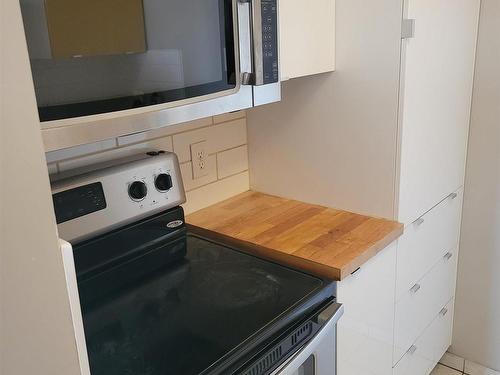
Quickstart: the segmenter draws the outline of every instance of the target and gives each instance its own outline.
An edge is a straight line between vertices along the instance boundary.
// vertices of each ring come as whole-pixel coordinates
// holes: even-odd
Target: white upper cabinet
[[[281,79],[286,80],[335,70],[335,0],[316,0],[312,2],[297,0],[281,0],[279,4],[280,20],[280,51]]]
[[[407,0],[407,18],[415,20],[415,37],[403,41],[403,46],[401,120],[402,133],[400,177],[399,210],[398,220],[406,224],[411,223],[451,193],[463,185],[468,134],[479,6],[479,0]]]

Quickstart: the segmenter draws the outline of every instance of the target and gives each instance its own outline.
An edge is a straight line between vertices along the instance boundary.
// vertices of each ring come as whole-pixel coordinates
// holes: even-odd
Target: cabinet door
[[[471,100],[479,8],[480,0],[406,0],[407,19],[415,19],[415,37],[403,40],[401,120],[401,153],[399,207],[399,221],[407,224],[412,222],[434,206],[448,195],[463,185]]]
[[[344,315],[338,323],[338,374],[345,375],[357,375],[361,374],[374,375],[387,375],[392,373],[392,362],[394,319],[394,306],[396,251],[396,243],[381,252],[364,265],[354,274],[339,283],[337,295],[338,301],[344,305]]]
[[[335,0],[316,0],[312,2],[297,0],[284,0],[279,3],[280,21],[280,53],[281,75],[282,80],[331,71],[335,70]]]

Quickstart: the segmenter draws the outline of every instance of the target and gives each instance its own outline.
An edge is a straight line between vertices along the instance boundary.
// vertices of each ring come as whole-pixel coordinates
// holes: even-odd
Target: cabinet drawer
[[[415,222],[407,226],[403,235],[399,240],[397,257],[396,296],[397,300],[423,276],[439,259],[445,253],[456,247],[458,242],[460,227],[463,190],[461,189],[447,197],[447,198],[438,205]]]
[[[398,361],[432,321],[438,312],[455,294],[456,274],[458,253],[457,249],[446,253],[428,273],[411,288],[407,290],[400,300],[396,303],[395,320],[395,329],[394,364]]]
[[[453,315],[453,298],[437,315],[431,324],[406,352],[401,360],[394,368],[393,375],[428,375],[451,344]]]

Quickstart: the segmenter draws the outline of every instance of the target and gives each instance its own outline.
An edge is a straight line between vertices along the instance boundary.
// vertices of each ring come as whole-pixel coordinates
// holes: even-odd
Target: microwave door
[[[108,0],[20,0],[41,122],[47,122],[86,117],[89,121],[104,118],[124,116],[177,107],[187,107],[192,104],[239,94],[241,85],[237,0],[132,0],[125,2],[123,7],[115,8],[115,2]],[[234,110],[216,100],[211,108],[223,110]],[[67,123],[59,122],[57,126],[63,126]]]

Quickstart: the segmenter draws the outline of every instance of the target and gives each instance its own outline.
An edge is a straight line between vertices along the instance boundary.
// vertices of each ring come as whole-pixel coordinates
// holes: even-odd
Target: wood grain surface
[[[357,214],[249,191],[187,216],[187,222],[192,230],[200,234],[234,244],[250,253],[288,265],[301,268],[319,275],[337,280],[342,280],[360,267],[367,261],[399,237],[403,232],[403,225],[397,222]]]

